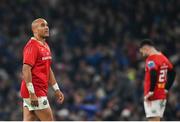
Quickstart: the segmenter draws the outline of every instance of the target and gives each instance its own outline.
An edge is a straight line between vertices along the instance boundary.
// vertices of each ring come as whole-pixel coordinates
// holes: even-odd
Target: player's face
[[[139,50],[143,57],[147,57],[148,56],[149,48],[149,47],[145,45],[146,46],[141,47],[140,50]]]
[[[48,23],[44,20],[42,20],[38,23],[37,28],[37,32],[40,37],[45,38],[49,37],[49,30]]]

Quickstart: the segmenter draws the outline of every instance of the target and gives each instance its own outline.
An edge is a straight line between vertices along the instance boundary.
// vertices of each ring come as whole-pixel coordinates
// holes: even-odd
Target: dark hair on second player
[[[154,44],[152,40],[150,39],[146,39],[142,40],[140,44],[140,48],[144,46],[145,45],[154,46]]]

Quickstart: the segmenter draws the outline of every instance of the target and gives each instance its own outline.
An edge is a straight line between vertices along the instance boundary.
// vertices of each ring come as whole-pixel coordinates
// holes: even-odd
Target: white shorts
[[[30,110],[28,111],[36,110],[40,110],[45,109],[49,107],[49,103],[47,97],[45,96],[41,97],[38,97],[38,101],[39,105],[38,107],[31,106],[30,102],[30,98],[24,98],[23,101],[23,106],[28,108]]]
[[[145,113],[147,118],[150,117],[157,117],[158,116],[162,118],[163,116],[166,105],[166,101],[168,101],[166,99],[163,99],[159,100],[154,100],[149,103],[149,104],[145,101],[144,100],[144,105]]]

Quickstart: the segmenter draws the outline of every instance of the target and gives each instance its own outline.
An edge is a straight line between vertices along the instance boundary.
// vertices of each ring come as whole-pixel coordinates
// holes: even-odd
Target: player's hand
[[[144,101],[148,103],[146,104],[149,106],[151,106],[151,102],[150,97],[152,97],[154,93],[155,92],[148,92],[148,94],[144,97]]]
[[[38,105],[39,107],[38,98],[35,93],[30,93],[30,97],[31,105],[34,107],[38,107]]]
[[[168,94],[168,90],[165,89],[164,92],[165,90],[165,94]]]
[[[165,89],[164,91],[166,95],[166,97],[167,99],[169,95],[168,90]]]
[[[145,101],[150,101],[150,96],[151,98],[154,94],[154,92],[148,92],[148,93],[144,98]]]
[[[62,104],[64,100],[64,95],[63,94],[60,90],[56,90],[55,92],[55,96],[58,103]]]

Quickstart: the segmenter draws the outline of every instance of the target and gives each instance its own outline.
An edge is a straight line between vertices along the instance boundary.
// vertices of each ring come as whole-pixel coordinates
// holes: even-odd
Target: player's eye
[[[43,23],[42,22],[41,27],[45,27],[45,23]]]

